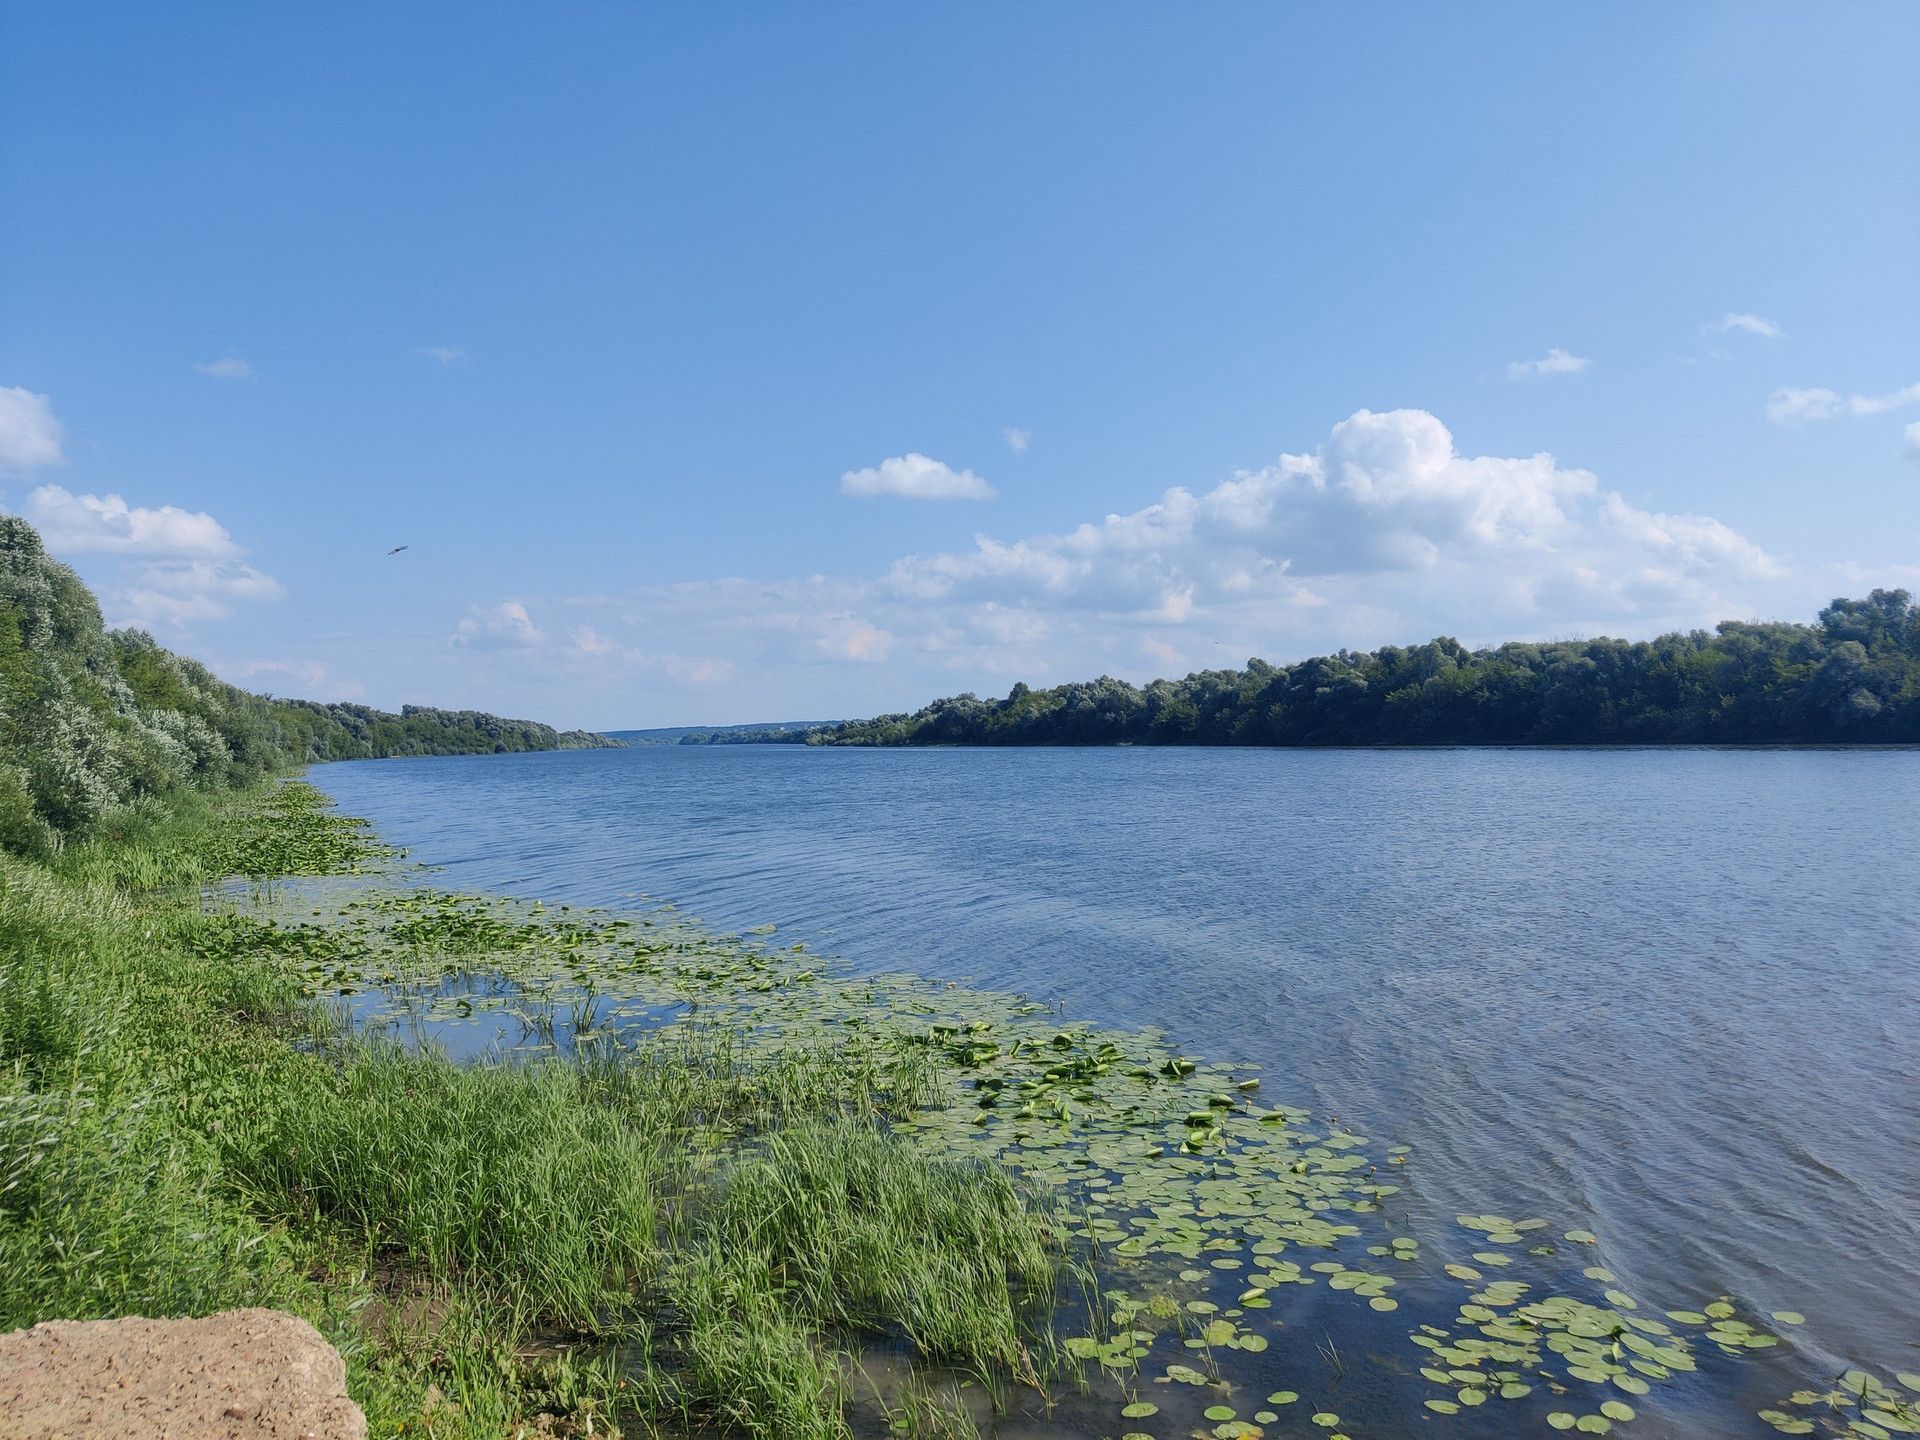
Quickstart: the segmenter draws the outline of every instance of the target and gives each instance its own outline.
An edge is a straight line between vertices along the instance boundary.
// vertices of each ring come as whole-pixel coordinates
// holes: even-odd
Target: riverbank
[[[898,976],[856,976],[770,934],[717,936],[662,906],[617,915],[437,891],[300,784],[190,807],[40,865],[8,859],[0,922],[9,1191],[0,1197],[0,1324],[272,1304],[308,1317],[341,1348],[375,1434],[647,1433],[1243,1436],[1299,1432],[1396,1436],[1448,1416],[1464,1435],[1528,1426],[1658,1434],[1750,1433],[1756,1410],[1785,1432],[1918,1425],[1893,1376],[1804,1377],[1779,1342],[1800,1317],[1756,1315],[1734,1296],[1631,1296],[1604,1267],[1604,1237],[1504,1214],[1464,1215],[1444,1246],[1419,1239],[1402,1184],[1410,1156],[1263,1096],[1258,1075],[1177,1055],[1150,1035],[1081,1026],[1021,998]]]
[[[360,870],[380,856],[362,828],[329,814],[304,785],[198,802],[164,820],[71,849],[51,866],[5,858],[0,947],[8,957],[0,1001],[7,1191],[0,1199],[0,1330],[51,1318],[192,1314],[241,1305],[271,1305],[307,1317],[341,1348],[374,1434],[595,1433],[617,1418],[680,1430],[728,1419],[754,1435],[842,1435],[846,1385],[825,1336],[839,1325],[903,1334],[929,1355],[989,1372],[1046,1368],[1052,1297],[1066,1276],[1064,1239],[1042,1195],[986,1168],[933,1160],[886,1136],[877,1122],[914,1104],[915,1064],[872,1045],[794,1051],[758,1064],[686,1038],[616,1063],[587,1053],[514,1066],[468,1067],[347,1028],[312,969],[357,958],[349,938],[316,926],[275,926],[202,901],[201,885],[231,872],[266,880]]]

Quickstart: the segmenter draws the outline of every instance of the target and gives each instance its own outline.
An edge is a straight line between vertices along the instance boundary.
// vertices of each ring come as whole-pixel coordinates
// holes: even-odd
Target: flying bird
[[[395,547],[387,552],[389,556],[400,553],[410,548],[409,545],[404,544]]]

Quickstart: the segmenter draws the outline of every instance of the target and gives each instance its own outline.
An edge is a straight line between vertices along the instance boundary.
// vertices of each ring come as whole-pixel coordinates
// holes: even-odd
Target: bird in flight
[[[388,555],[392,555],[400,553],[408,549],[409,545],[402,544],[388,551]]]

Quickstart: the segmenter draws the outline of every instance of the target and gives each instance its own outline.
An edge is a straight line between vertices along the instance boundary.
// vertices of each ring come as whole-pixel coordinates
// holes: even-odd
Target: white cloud
[[[210,377],[227,380],[250,380],[255,378],[255,371],[248,361],[241,357],[227,356],[214,361],[196,364],[194,368],[199,372]]]
[[[597,673],[609,670],[644,672],[666,677],[682,685],[696,687],[709,687],[726,683],[734,677],[735,668],[732,662],[722,658],[651,652],[645,649],[620,643],[592,626],[578,626],[568,632],[568,657],[589,664]]]
[[[1597,633],[1644,635],[1702,625],[1733,615],[1809,613],[1829,579],[1792,578],[1777,558],[1716,517],[1645,509],[1589,471],[1551,456],[1463,455],[1440,419],[1424,411],[1358,412],[1333,427],[1321,444],[1201,488],[1171,487],[1150,503],[1058,532],[977,536],[968,547],[904,557],[878,575],[727,578],[644,587],[620,596],[566,597],[475,611],[466,624],[467,641],[507,652],[485,675],[512,674],[527,693],[596,693],[598,706],[656,710],[653,696],[684,694],[701,715],[764,718],[769,709],[822,715],[872,713],[966,689],[1003,691],[1017,678],[1037,685],[1110,673],[1133,679],[1266,657],[1276,660],[1451,634],[1469,644]],[[559,643],[541,643],[548,612]]]
[[[1824,387],[1804,388],[1780,387],[1768,399],[1767,412],[1769,419],[1778,424],[1830,419],[1840,415],[1869,416],[1920,404],[1920,382],[1880,395],[1844,395]]]
[[[260,688],[258,683],[262,677],[282,677],[296,687],[301,697],[336,701],[364,699],[366,689],[359,681],[335,674],[330,666],[321,661],[308,659],[270,660],[248,660],[236,667],[236,674],[249,683],[249,688]]]
[[[1783,332],[1776,322],[1764,316],[1747,312],[1729,312],[1719,320],[1704,327],[1709,333],[1727,333],[1737,330],[1768,339],[1780,338]]]
[[[694,657],[668,654],[664,655],[643,655],[639,657],[642,665],[653,668],[684,685],[699,687],[711,687],[726,684],[734,678],[736,667],[728,660],[709,657]]]
[[[944,463],[917,452],[911,452],[904,456],[888,458],[877,466],[844,473],[841,478],[841,493],[864,497],[887,495],[910,499],[939,500],[957,499],[984,500],[995,498],[996,491],[985,479],[966,469],[956,471]]]
[[[1031,434],[1027,428],[1019,426],[1009,426],[1004,429],[1003,436],[1007,445],[1016,455],[1025,453],[1030,444]]]
[[[881,661],[887,657],[895,638],[892,634],[855,615],[827,617],[820,626],[815,642],[822,652],[833,658],[865,663]]]
[[[597,656],[615,653],[619,647],[593,626],[579,626],[569,632],[569,640],[576,653],[585,656]]]
[[[126,573],[107,596],[115,615],[111,624],[138,628],[184,630],[198,623],[221,620],[233,614],[233,602],[280,600],[286,591],[278,581],[251,566],[233,560],[180,560],[143,564]]]
[[[1150,506],[1061,534],[1004,542],[982,534],[968,551],[902,559],[882,582],[883,593],[916,604],[1016,603],[1047,611],[1102,615],[1117,621],[1184,625],[1267,608],[1275,618],[1334,602],[1373,606],[1390,593],[1424,598],[1404,607],[1414,615],[1441,605],[1461,616],[1483,611],[1524,617],[1550,592],[1579,600],[1588,612],[1634,594],[1633,610],[1663,588],[1677,601],[1709,581],[1778,576],[1778,563],[1733,530],[1708,517],[1658,514],[1636,508],[1584,470],[1562,467],[1548,454],[1517,458],[1462,456],[1436,416],[1412,410],[1358,413],[1334,427],[1328,441],[1312,454],[1288,455],[1261,471],[1241,473],[1202,494],[1175,487]]]
[[[228,557],[239,553],[227,530],[206,512],[191,512],[168,504],[155,508],[130,506],[120,495],[76,494],[56,485],[42,485],[29,494],[23,514],[40,531],[48,549],[57,554],[118,554],[122,555]]]
[[[443,367],[449,367],[464,363],[470,358],[465,350],[456,346],[440,345],[420,346],[417,353]]]
[[[1827,419],[1839,414],[1844,407],[1843,397],[1831,389],[1780,387],[1770,395],[1767,406],[1768,418],[1777,424],[1799,421]]]
[[[1856,415],[1872,415],[1920,404],[1920,381],[1899,390],[1878,396],[1849,396],[1847,406],[1849,413]]]
[[[208,513],[171,506],[133,506],[118,494],[75,493],[55,484],[42,484],[28,493],[20,512],[38,530],[49,552],[59,557],[105,557],[87,577],[101,597],[111,625],[182,631],[195,623],[228,617],[235,603],[276,600],[286,592],[277,580],[240,559],[244,553],[223,525]],[[60,431],[45,397],[0,387],[0,465],[40,465],[60,458]]]
[[[52,412],[49,397],[20,388],[0,386],[0,469],[24,469],[59,462],[62,458],[62,427]]]
[[[545,632],[534,622],[525,603],[510,599],[489,607],[477,607],[458,624],[451,638],[454,644],[479,649],[506,650],[529,650],[543,647],[547,638]]]
[[[253,567],[240,562],[192,560],[167,562],[143,566],[134,573],[146,585],[176,595],[218,595],[240,600],[277,600],[285,595],[284,587],[277,580]]]
[[[1469,643],[1603,631],[1647,634],[1765,610],[1786,572],[1778,560],[1716,517],[1644,510],[1585,470],[1543,454],[1515,457],[1463,455],[1435,415],[1407,410],[1357,413],[1335,426],[1322,444],[1198,491],[1175,486],[1150,504],[1053,534],[977,538],[965,549],[904,557],[875,578],[720,579],[646,588],[617,599],[564,602],[597,608],[592,625],[573,630],[570,656],[530,655],[529,666],[587,666],[596,676],[631,670],[688,682],[691,670],[648,649],[651,638],[669,634],[742,714],[763,708],[767,692],[808,697],[819,713],[852,712],[1016,678],[1041,683],[1108,672],[1140,678],[1175,667],[1238,663],[1252,653],[1278,659],[1453,633]]]
[[[1544,357],[1528,361],[1508,363],[1507,372],[1510,379],[1524,379],[1550,375],[1579,373],[1589,366],[1590,360],[1586,357],[1577,356],[1562,348],[1554,347]]]

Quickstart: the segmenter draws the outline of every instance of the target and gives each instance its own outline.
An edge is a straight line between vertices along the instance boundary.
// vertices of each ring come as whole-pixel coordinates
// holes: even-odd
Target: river
[[[1441,1231],[1461,1212],[1535,1215],[1592,1231],[1626,1288],[1678,1297],[1727,1292],[1758,1310],[1805,1312],[1789,1341],[1809,1368],[1920,1369],[1920,760],[1915,751],[1547,750],[1311,751],[1177,749],[897,750],[660,746],[627,750],[349,763],[315,767],[313,782],[443,875],[433,883],[598,906],[669,898],[720,929],[770,923],[863,969],[912,971],[1061,1001],[1069,1015],[1120,1026],[1157,1026],[1192,1053],[1264,1066],[1265,1092],[1415,1148],[1407,1176],[1415,1221]]]

